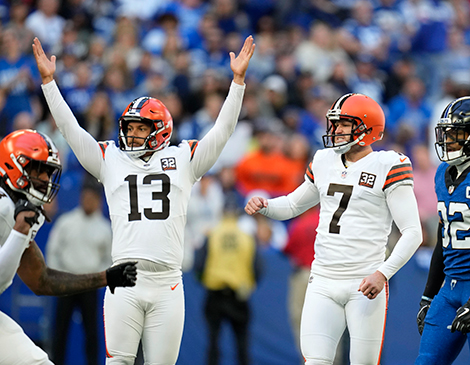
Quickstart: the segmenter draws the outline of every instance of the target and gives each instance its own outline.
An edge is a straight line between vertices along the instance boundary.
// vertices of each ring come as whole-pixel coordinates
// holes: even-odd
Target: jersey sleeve
[[[188,142],[190,149],[190,162],[193,159],[195,152],[199,143],[199,141],[195,140],[189,140]]]
[[[198,143],[191,145],[191,168],[196,181],[205,174],[214,164],[221,153],[236,126],[240,112],[245,88],[246,87],[232,82],[228,95],[223,105],[214,125],[209,131]]]
[[[77,120],[69,107],[63,98],[54,79],[53,81],[41,86],[49,108],[58,128],[68,143],[81,164],[85,169],[98,179],[100,179],[101,164],[103,160],[103,152],[102,148],[92,136],[85,130],[81,128]]]
[[[286,220],[297,216],[303,213],[320,202],[320,197],[319,192],[316,186],[306,181],[292,192],[286,196],[282,196],[272,199],[268,199],[268,207],[260,209],[259,213],[260,213],[270,218],[278,220]]]
[[[308,181],[310,181],[313,185],[314,183],[314,177],[312,167],[312,162],[310,162],[306,170],[305,176],[305,180]]]
[[[12,229],[9,236],[4,244],[0,249],[0,293],[3,293],[11,284],[18,268],[19,267],[21,258],[25,250],[29,244],[28,236],[16,231]]]
[[[391,254],[385,262],[380,266],[378,270],[383,273],[388,280],[402,267],[406,264],[418,248],[422,241],[422,232],[417,203],[412,186],[401,184],[391,191],[387,198],[387,204],[393,219],[401,234],[401,236],[393,249]]]
[[[408,157],[397,153],[397,159],[392,165],[387,174],[385,180],[382,190],[387,193],[393,190],[397,187],[401,185],[413,185],[413,172],[411,163]]]

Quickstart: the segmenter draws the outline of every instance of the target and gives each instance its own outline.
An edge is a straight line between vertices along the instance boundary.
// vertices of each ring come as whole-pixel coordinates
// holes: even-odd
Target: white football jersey
[[[10,197],[4,189],[0,187],[0,246],[3,246],[11,232],[15,223],[14,217],[15,205]]]
[[[112,223],[113,237],[112,254],[113,262],[123,259],[145,259],[168,266],[175,269],[180,269],[183,256],[183,240],[187,206],[193,184],[211,168],[219,156],[236,125],[241,107],[245,86],[232,82],[228,94],[214,125],[200,141],[183,141],[178,147],[172,146],[155,152],[147,162],[139,158],[133,158],[118,148],[113,141],[97,142],[88,132],[81,128],[72,112],[61,95],[56,83],[53,81],[42,86],[47,103],[58,127],[84,168],[103,183]]]
[[[163,264],[175,268],[179,268],[181,264],[183,255],[183,238],[186,219],[186,212],[192,187],[196,180],[189,165],[196,145],[196,141],[183,141],[178,147],[170,146],[154,153],[148,162],[131,157],[116,146],[112,140],[105,143],[101,143],[104,159],[101,166],[100,179],[104,186],[112,225],[113,235],[112,256],[114,261],[130,258],[140,258]]]
[[[312,272],[329,278],[361,278],[373,273],[384,262],[387,240],[391,231],[392,217],[386,201],[386,194],[401,184],[413,184],[413,176],[410,160],[405,156],[392,151],[384,151],[372,152],[347,168],[344,166],[341,155],[330,149],[323,149],[316,153],[306,172],[306,180],[315,185],[319,192],[321,209],[315,244],[315,258],[312,264]]]
[[[0,246],[3,246],[9,236],[12,229],[15,224],[14,214],[15,210],[15,204],[8,194],[4,189],[0,187]],[[41,213],[38,218],[38,222],[33,225],[30,230],[28,236],[28,242],[34,240],[37,233],[45,221],[45,217]]]

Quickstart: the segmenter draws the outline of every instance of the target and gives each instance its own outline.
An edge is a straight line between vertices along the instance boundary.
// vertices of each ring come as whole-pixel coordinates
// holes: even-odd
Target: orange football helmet
[[[25,129],[15,131],[3,138],[0,143],[0,175],[9,188],[17,192],[24,194],[29,201],[37,206],[51,202],[57,193],[60,187],[59,182],[62,169],[57,148],[49,137],[34,130]],[[44,180],[42,175],[47,172],[47,180]]]
[[[173,129],[173,121],[170,113],[164,104],[160,100],[150,97],[140,97],[131,102],[125,110],[119,120],[119,146],[121,150],[128,152],[135,157],[139,157],[148,152],[154,152],[160,150],[169,145]],[[150,134],[144,140],[142,145],[138,147],[132,146],[132,143],[128,143],[127,130],[129,122],[141,122],[149,124],[152,128]],[[133,139],[139,139],[139,137],[129,137]]]
[[[323,141],[325,148],[334,148],[337,153],[346,153],[354,145],[367,146],[382,139],[385,126],[385,118],[383,110],[378,103],[369,97],[361,94],[349,93],[336,100],[326,115],[327,123],[327,132],[323,137]],[[350,137],[349,142],[335,143],[335,138],[341,135],[335,134],[336,128],[335,123],[340,120],[345,120],[353,123],[351,133],[346,135],[342,134],[341,136]]]

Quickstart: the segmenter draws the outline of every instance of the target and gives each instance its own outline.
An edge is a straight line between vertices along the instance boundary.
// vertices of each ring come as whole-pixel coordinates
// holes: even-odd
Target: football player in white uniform
[[[303,309],[301,324],[301,349],[307,365],[333,363],[338,343],[347,325],[350,336],[350,364],[379,364],[385,325],[388,296],[387,281],[407,262],[421,243],[422,235],[415,196],[413,190],[413,177],[410,159],[393,151],[372,151],[371,144],[382,139],[385,123],[384,113],[379,105],[369,97],[359,94],[346,94],[338,99],[327,113],[327,134],[322,137],[326,149],[317,151],[306,172],[305,182],[289,195],[271,199],[253,197],[244,208],[250,216],[258,212],[274,219],[284,220],[297,216],[316,204],[320,203],[320,217],[315,244],[315,257],[313,261]],[[402,234],[389,257],[385,262],[385,254],[388,236],[391,230],[393,219]]]
[[[41,205],[51,202],[58,191],[61,167],[57,149],[49,137],[32,130],[18,130],[6,136],[0,143],[0,293],[4,292],[11,284],[16,271],[25,284],[37,295],[68,295],[99,288],[107,285],[113,289],[117,286],[135,286],[136,274],[135,263],[124,263],[99,273],[75,275],[50,269],[46,266],[42,253],[34,241],[34,237],[45,220],[45,215]],[[51,364],[46,353],[34,344],[26,335],[18,324],[5,314],[0,312],[0,363],[8,365],[36,365]]]
[[[98,143],[91,135],[81,128],[62,96],[53,78],[55,67],[55,56],[47,58],[38,39],[34,40],[33,49],[43,83],[42,87],[46,100],[59,129],[84,167],[103,183],[112,223],[113,236],[112,253],[113,263],[119,263],[130,259],[138,261],[139,279],[136,286],[110,296],[108,290],[105,295],[104,312],[107,357],[106,364],[133,364],[139,343],[142,339],[145,362],[149,364],[175,364],[178,356],[184,321],[184,297],[181,267],[183,255],[183,236],[187,208],[192,186],[212,167],[236,126],[241,107],[245,86],[244,81],[247,68],[255,48],[252,36],[248,36],[238,56],[230,52],[233,80],[227,97],[213,128],[199,141],[183,141],[177,146],[169,146],[173,125],[172,118],[168,110],[159,100],[149,97],[140,97],[131,102],[119,120],[119,147],[112,141]]]

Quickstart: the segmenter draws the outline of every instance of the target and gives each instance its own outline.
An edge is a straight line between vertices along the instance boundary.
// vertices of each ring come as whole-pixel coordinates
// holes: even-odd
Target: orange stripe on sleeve
[[[390,183],[410,178],[412,179],[413,178],[413,174],[411,173],[403,173],[387,179],[384,185],[390,184]]]
[[[108,143],[100,142],[98,142],[99,145],[101,149],[103,159],[105,159],[105,152],[108,146]]]
[[[306,174],[307,178],[311,181],[310,182],[314,183],[314,178],[312,168],[312,163],[311,161],[306,170]]]
[[[413,180],[413,172],[412,167],[410,163],[406,163],[393,166],[388,173],[384,184],[382,190],[386,190],[388,188],[392,185],[400,181],[407,180]]]
[[[403,166],[398,166],[391,169],[387,175],[387,178],[398,173],[405,171],[412,171],[411,165],[404,166],[402,165]]]
[[[189,140],[188,143],[190,147],[191,151],[191,155],[190,160],[192,160],[194,156],[195,151],[198,145],[199,141],[195,140]]]

